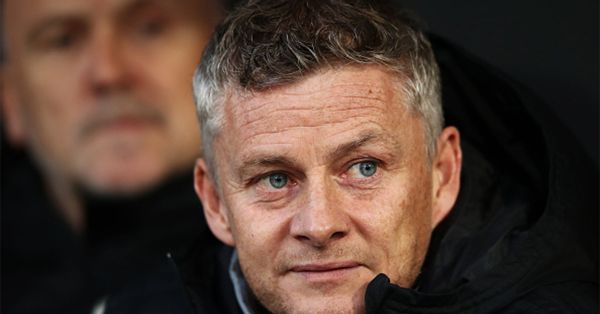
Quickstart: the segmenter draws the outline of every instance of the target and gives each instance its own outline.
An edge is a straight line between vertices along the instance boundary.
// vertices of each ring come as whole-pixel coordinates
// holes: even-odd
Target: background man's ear
[[[205,161],[202,159],[197,159],[194,172],[194,184],[196,193],[202,202],[204,214],[209,227],[215,236],[224,243],[231,246],[234,246],[234,240],[232,235],[229,221],[224,204],[221,201],[216,185],[212,179]]]
[[[22,112],[15,88],[11,82],[13,81],[7,78],[9,69],[6,65],[2,65],[0,80],[0,93],[1,99],[0,101],[1,117],[6,133],[7,139],[14,145],[22,145],[25,139]]]
[[[462,162],[462,153],[460,145],[460,135],[458,131],[455,127],[446,127],[437,139],[437,150],[432,162],[433,190],[432,229],[436,227],[447,215],[454,205],[457,198],[460,187],[460,177]]]

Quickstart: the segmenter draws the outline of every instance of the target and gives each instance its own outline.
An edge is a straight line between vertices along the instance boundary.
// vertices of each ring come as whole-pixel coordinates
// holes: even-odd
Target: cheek
[[[129,57],[131,67],[135,69],[133,72],[137,73],[137,80],[145,80],[148,90],[144,93],[154,94],[158,92],[162,93],[161,97],[167,97],[182,100],[193,108],[192,88],[191,88],[193,73],[202,53],[205,41],[196,37],[190,36],[194,33],[189,34],[178,28],[168,39],[150,46],[130,46]]]
[[[281,248],[281,242],[278,238],[277,229],[269,223],[248,217],[233,217],[232,232],[236,249],[241,266],[246,279],[254,288],[261,287],[267,282],[273,282],[276,275],[277,263],[277,255]]]
[[[137,97],[151,104],[155,105],[157,109],[164,113],[172,132],[181,136],[188,137],[195,134],[191,134],[190,132],[198,133],[198,128],[191,84],[196,58],[189,56],[183,56],[180,58],[174,58],[167,53],[159,58],[151,57],[136,61],[137,85],[135,92]]]
[[[81,75],[81,63],[79,58],[65,59],[67,58],[56,56],[42,56],[37,60],[23,60],[21,75],[18,75],[17,81],[21,83],[20,95],[26,99],[26,102],[31,104],[31,109],[56,116],[64,116],[73,115],[73,111],[79,111],[87,105],[84,98],[85,94],[84,81]]]
[[[246,204],[237,206],[231,211],[232,215],[230,216],[231,228],[235,243],[240,255],[240,260],[250,261],[260,269],[254,270],[257,271],[272,269],[266,265],[272,265],[276,260],[277,254],[284,250],[283,246],[289,227],[289,220],[285,215],[285,211],[279,210],[269,210]]]
[[[231,230],[237,247],[242,248],[252,248],[248,250],[255,252],[259,255],[273,250],[277,244],[285,234],[285,227],[276,215],[265,213],[256,213],[267,210],[261,209],[254,209],[250,207],[243,207],[244,213],[234,212],[230,218],[231,223]]]
[[[395,180],[399,182],[411,182],[411,184],[388,184],[388,188],[379,192],[370,199],[355,202],[354,217],[356,226],[368,244],[375,259],[375,266],[376,270],[387,274],[392,280],[405,286],[410,284],[418,272],[429,241],[430,221],[431,212],[430,193],[431,189],[427,187],[427,179],[418,180],[412,179]]]
[[[390,249],[391,255],[390,260],[392,261],[390,278],[395,282],[401,286],[408,287],[413,283],[420,271],[429,243],[431,232],[431,201],[430,194],[431,188],[425,184],[423,185],[415,185],[409,192],[406,199],[405,213],[397,223],[395,238],[398,239],[394,246]]]
[[[63,150],[70,145],[74,145],[74,140],[78,131],[78,124],[83,118],[88,106],[84,97],[81,95],[81,88],[78,88],[80,83],[74,82],[69,75],[56,74],[55,76],[44,75],[45,73],[38,74],[30,73],[30,75],[22,80],[24,84],[20,86],[19,93],[22,107],[22,117],[28,138],[35,142],[39,142],[40,145],[49,146],[51,149]],[[56,79],[60,75],[61,79]]]

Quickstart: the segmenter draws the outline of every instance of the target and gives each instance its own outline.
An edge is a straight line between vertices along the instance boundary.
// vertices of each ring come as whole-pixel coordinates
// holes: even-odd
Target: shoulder
[[[186,295],[185,289],[175,266],[170,257],[166,257],[156,262],[149,270],[148,272],[129,281],[124,285],[113,291],[103,300],[99,302],[101,310],[93,313],[116,314],[132,314],[136,313],[153,314],[161,314],[174,313],[189,314],[193,313],[192,307]]]
[[[501,312],[511,314],[514,313],[598,313],[598,284],[589,282],[579,282],[571,281],[538,287],[515,301]]]

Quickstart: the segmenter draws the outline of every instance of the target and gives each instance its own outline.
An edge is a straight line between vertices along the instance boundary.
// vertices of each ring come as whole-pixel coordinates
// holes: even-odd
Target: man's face
[[[8,60],[4,68],[5,96],[5,121],[11,141],[28,145],[53,183],[81,182],[89,188],[101,192],[133,192],[156,183],[170,173],[187,169],[198,155],[199,139],[191,90],[191,78],[196,64],[218,18],[219,10],[211,0],[6,0],[5,27]]]
[[[244,96],[234,95],[225,105],[225,123],[214,144],[220,193],[204,193],[207,173],[197,172],[197,189],[203,200],[212,230],[225,243],[235,246],[244,275],[257,298],[272,312],[315,313],[362,312],[366,285],[379,273],[386,273],[394,283],[408,288],[417,276],[426,252],[433,225],[440,219],[433,219],[439,182],[433,183],[439,173],[427,158],[423,123],[417,115],[408,111],[403,104],[398,90],[399,82],[391,75],[374,66],[361,66],[319,72],[293,85]],[[221,215],[218,219],[209,213],[215,208]],[[204,170],[206,165],[201,161],[198,166]],[[224,226],[220,229],[216,221],[222,221]]]

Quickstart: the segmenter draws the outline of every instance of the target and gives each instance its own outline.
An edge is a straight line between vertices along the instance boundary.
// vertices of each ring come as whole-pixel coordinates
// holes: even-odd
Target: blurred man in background
[[[221,17],[223,4],[215,0],[110,0],[106,1],[52,0],[6,0],[4,4],[3,31],[3,133],[2,184],[2,309],[10,313],[78,311],[152,266],[152,258],[183,244],[186,240],[204,236],[205,228],[200,206],[195,202],[191,184],[191,169],[199,153],[199,137],[190,83],[194,67],[215,25]]]

